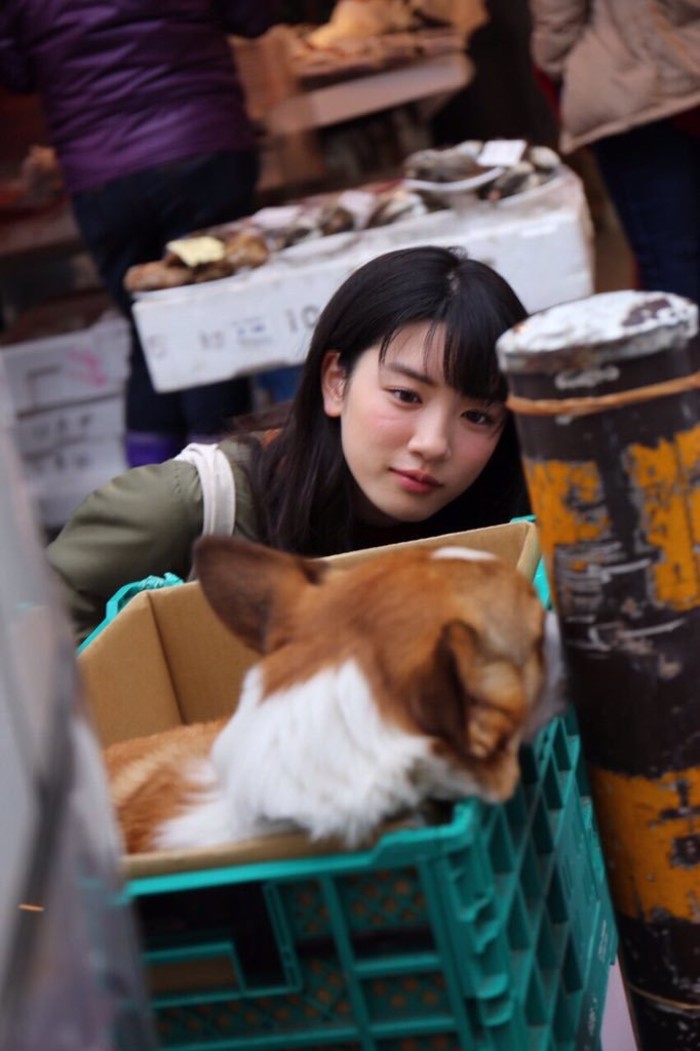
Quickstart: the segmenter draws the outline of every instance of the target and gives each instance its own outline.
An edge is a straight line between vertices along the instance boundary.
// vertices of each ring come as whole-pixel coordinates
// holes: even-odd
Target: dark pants
[[[700,302],[700,139],[689,131],[682,130],[672,119],[655,122],[599,141],[593,145],[601,172],[637,261],[641,286],[644,290],[672,292]]]
[[[146,432],[162,434],[166,456],[168,439],[175,450],[191,435],[210,435],[219,432],[228,417],[251,409],[250,382],[244,378],[162,395],[154,390],[131,314],[129,294],[123,290],[123,278],[130,265],[161,259],[166,242],[201,228],[250,214],[259,161],[254,153],[225,151],[156,166],[112,181],[100,187],[73,195],[73,206],[79,228],[106,288],[132,325],[132,350],[126,396],[126,432]]]

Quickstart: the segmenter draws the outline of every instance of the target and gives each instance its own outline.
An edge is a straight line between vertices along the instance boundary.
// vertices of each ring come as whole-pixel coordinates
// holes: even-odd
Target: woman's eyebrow
[[[411,368],[411,367],[397,363],[383,362],[382,366],[385,370],[398,373],[416,381],[426,384],[433,387],[438,386],[438,382],[427,374]]]

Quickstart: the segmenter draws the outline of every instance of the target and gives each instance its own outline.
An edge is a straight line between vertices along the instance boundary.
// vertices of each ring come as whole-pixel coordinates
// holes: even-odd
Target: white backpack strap
[[[236,505],[235,481],[232,467],[228,459],[218,446],[214,444],[190,443],[174,459],[193,464],[198,473],[203,496],[203,524],[202,535],[232,535],[234,530]]]

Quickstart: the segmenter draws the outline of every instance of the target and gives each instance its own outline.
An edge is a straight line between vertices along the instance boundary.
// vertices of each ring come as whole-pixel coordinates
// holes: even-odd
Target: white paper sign
[[[486,142],[477,159],[478,163],[484,167],[509,167],[518,163],[521,159],[526,147],[526,140],[493,139]]]

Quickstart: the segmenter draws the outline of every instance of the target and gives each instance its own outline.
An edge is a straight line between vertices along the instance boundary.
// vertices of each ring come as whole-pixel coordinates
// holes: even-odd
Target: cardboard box
[[[177,390],[302,362],[315,322],[331,295],[352,271],[372,258],[393,249],[432,244],[466,249],[470,256],[495,268],[512,286],[530,312],[589,295],[593,292],[592,229],[582,184],[574,174],[566,169],[560,177],[531,192],[495,204],[470,197],[461,211],[447,209],[382,227],[334,235],[291,247],[260,268],[217,281],[139,295],[133,311],[154,384],[158,391]]]
[[[98,735],[103,745],[168,729],[177,725],[216,718],[234,711],[242,676],[258,656],[238,642],[209,608],[197,582],[139,593],[79,656],[79,666]],[[132,856],[125,861],[129,876],[194,869],[266,859],[320,854],[321,848],[299,833],[252,840],[217,850]],[[496,553],[532,580],[540,553],[536,527],[526,520],[449,536],[449,543]],[[330,561],[347,565],[389,548],[338,555]],[[432,538],[416,543],[431,546],[447,542],[445,538]]]

